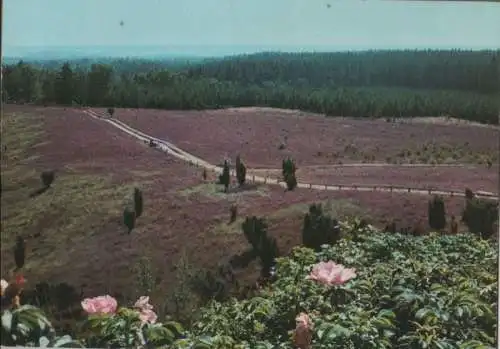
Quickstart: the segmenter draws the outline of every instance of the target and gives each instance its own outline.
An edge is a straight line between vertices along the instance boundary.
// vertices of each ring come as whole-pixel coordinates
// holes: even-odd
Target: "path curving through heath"
[[[222,167],[214,165],[183,150],[168,141],[151,136],[131,127],[120,120],[110,118],[103,114],[100,114],[90,109],[85,109],[84,113],[102,122],[106,122],[135,138],[146,143],[152,140],[158,143],[157,149],[196,166],[205,168],[218,174],[222,173]],[[464,197],[465,193],[461,191],[455,191],[440,189],[425,190],[423,189],[388,185],[346,185],[330,184],[326,185],[307,183],[298,183],[297,188],[307,188],[315,190],[319,190],[338,191],[342,190],[347,191],[383,192],[404,193],[422,195],[435,195]],[[271,184],[280,186],[286,189],[286,183],[282,181],[278,178],[264,177],[256,175],[247,176],[247,180],[257,183]],[[391,164],[343,164],[345,165],[334,165],[340,167],[354,166],[363,167],[361,166],[369,167],[398,166]],[[482,198],[498,200],[498,194],[487,192],[477,192],[476,196]],[[235,169],[230,171],[231,176],[236,177]],[[433,166],[431,165],[412,165],[416,167]],[[247,169],[250,170],[260,170],[258,169]]]

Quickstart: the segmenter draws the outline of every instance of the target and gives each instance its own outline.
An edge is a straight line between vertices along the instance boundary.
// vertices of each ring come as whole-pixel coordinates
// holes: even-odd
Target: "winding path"
[[[222,171],[222,167],[214,165],[183,150],[168,141],[153,137],[129,126],[120,120],[108,118],[107,115],[101,114],[87,108],[84,113],[98,120],[108,123],[126,133],[146,143],[152,140],[158,143],[157,148],[173,156],[196,166],[202,167],[220,174]],[[421,195],[436,195],[465,197],[464,191],[440,190],[430,190],[418,188],[411,188],[399,186],[387,185],[349,185],[351,186],[333,184],[325,185],[306,183],[298,183],[297,188],[307,188],[317,190],[322,190],[337,191],[341,190],[348,191],[365,191],[369,192],[373,191],[416,194]],[[258,183],[273,184],[286,188],[286,184],[278,178],[264,177],[256,175],[247,176],[247,180]],[[339,167],[354,166],[378,167],[389,166],[396,166],[392,164],[347,164],[343,165],[334,165]],[[476,192],[476,197],[498,200],[498,194],[487,192]],[[235,170],[230,171],[231,176],[236,176]],[[422,167],[429,165],[412,165]],[[260,169],[248,169],[256,171]]]

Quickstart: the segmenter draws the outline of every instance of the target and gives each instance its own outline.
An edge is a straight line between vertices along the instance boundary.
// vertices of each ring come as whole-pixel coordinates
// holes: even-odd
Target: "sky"
[[[243,47],[266,48],[292,47],[297,50],[311,48],[331,50],[383,48],[500,48],[500,3],[357,0],[4,0],[2,54],[7,55],[17,49],[37,47],[104,47],[108,48],[121,47],[169,46],[177,49],[207,46],[220,46],[237,49]]]

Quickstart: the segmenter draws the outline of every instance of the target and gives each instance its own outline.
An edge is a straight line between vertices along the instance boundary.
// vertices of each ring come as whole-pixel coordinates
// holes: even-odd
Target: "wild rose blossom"
[[[354,268],[350,269],[343,266],[332,261],[326,262],[321,262],[314,265],[310,274],[307,278],[329,286],[337,285],[341,285],[352,279],[356,277],[356,271]]]
[[[88,298],[84,299],[81,303],[82,307],[87,314],[114,314],[117,309],[117,303],[116,299],[108,295],[103,296],[99,296],[94,298]]]
[[[304,313],[300,313],[295,319],[296,323],[296,327],[294,331],[293,338],[294,344],[297,348],[302,349],[310,349],[311,347],[312,338],[313,324],[308,314]]]
[[[148,323],[153,324],[157,321],[157,317],[156,313],[152,310],[141,310],[139,314],[139,316],[140,320],[144,323]]]
[[[154,323],[157,321],[157,317],[156,313],[152,310],[153,306],[149,303],[149,297],[147,296],[142,296],[135,302],[134,306],[139,312],[139,316],[142,322],[145,323]]]

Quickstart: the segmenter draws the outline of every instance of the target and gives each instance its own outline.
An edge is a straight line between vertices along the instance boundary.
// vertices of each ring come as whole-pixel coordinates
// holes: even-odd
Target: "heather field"
[[[475,191],[498,192],[498,167],[487,168],[471,165],[462,166],[456,165],[435,167],[431,166],[414,167],[394,165],[380,166],[368,166],[364,163],[357,166],[342,167],[338,165],[318,165],[299,167],[297,171],[297,177],[300,182],[317,184],[360,185],[389,185],[422,189],[438,189],[454,191],[461,191],[467,187]],[[281,177],[281,170],[258,169],[248,172],[260,176]]]
[[[297,111],[266,108],[232,108],[234,109],[203,111],[173,111],[126,109],[116,109],[115,118],[156,137],[170,140],[181,148],[213,163],[220,163],[224,156],[234,157],[239,153],[251,168],[279,168],[282,159],[287,156],[293,156],[299,166],[351,163],[369,163],[378,162],[396,164],[473,164],[485,168],[498,163],[498,147],[499,131],[497,127],[486,127],[469,124],[408,122],[379,119],[326,118],[320,115]]]
[[[111,289],[126,294],[135,288],[130,284],[135,277],[129,273],[140,258],[147,256],[155,267],[159,293],[172,287],[176,274],[174,265],[183,255],[195,266],[213,266],[247,249],[248,245],[239,228],[243,217],[251,215],[268,217],[271,234],[277,237],[280,249],[283,253],[299,243],[303,215],[309,203],[323,201],[329,212],[338,217],[359,215],[382,227],[393,219],[402,227],[426,226],[427,196],[382,193],[334,192],[303,190],[288,192],[277,186],[257,186],[242,190],[234,189],[226,196],[214,183],[214,174],[203,182],[200,170],[140,143],[109,125],[84,115],[81,111],[72,109],[7,106],[2,121],[5,150],[2,161],[2,273],[13,268],[10,252],[17,233],[27,239],[29,255],[25,271],[32,281],[67,282],[83,289],[85,295]],[[136,186],[142,188],[145,199],[145,213],[138,220],[136,229],[128,236],[121,220],[122,209],[131,199],[132,188]],[[29,195],[40,186],[39,173],[47,169],[56,169],[56,179],[52,188],[36,197]],[[463,198],[446,198],[447,213],[458,215],[463,206]],[[238,204],[238,221],[228,224],[231,203]],[[244,278],[257,276],[257,268],[238,272]]]

